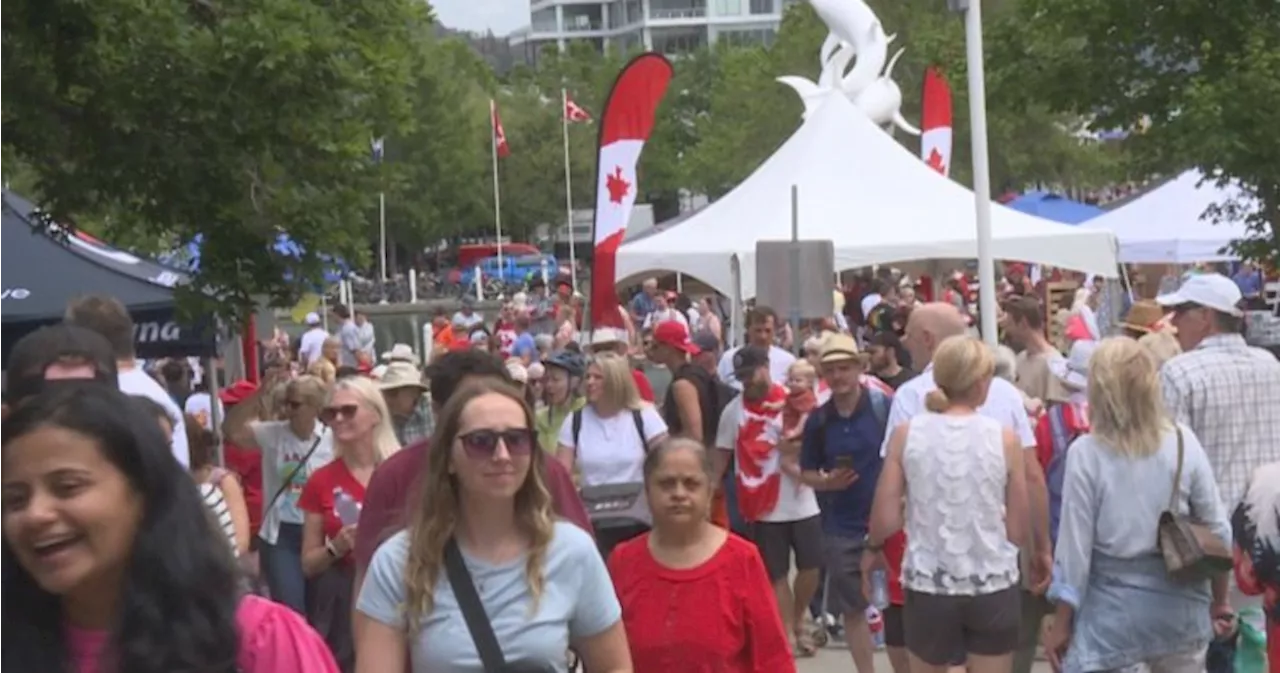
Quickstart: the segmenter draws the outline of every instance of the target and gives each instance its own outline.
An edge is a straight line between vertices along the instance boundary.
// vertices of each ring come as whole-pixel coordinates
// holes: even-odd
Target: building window
[[[754,15],[763,14],[772,14],[776,13],[774,0],[749,0],[750,13]]]
[[[533,13],[531,16],[531,30],[535,33],[553,33],[558,32],[559,28],[557,24],[555,7],[550,7]]]
[[[706,5],[704,0],[650,0],[650,18],[657,19],[679,19],[700,18],[706,16]]]
[[[715,7],[716,15],[721,16],[739,16],[743,14],[743,4],[742,0],[716,0]]]
[[[707,44],[707,33],[705,28],[679,28],[666,30],[662,29],[656,29],[652,31],[653,50],[665,54],[681,54],[695,51]]]

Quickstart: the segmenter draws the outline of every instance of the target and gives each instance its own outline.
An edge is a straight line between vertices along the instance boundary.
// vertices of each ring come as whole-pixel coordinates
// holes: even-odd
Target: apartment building
[[[779,27],[784,7],[798,0],[530,0],[530,25],[512,34],[510,40],[512,47],[532,63],[540,52],[550,44],[563,50],[568,42],[578,40],[590,42],[603,52],[608,47],[625,52],[635,50],[654,50],[670,55],[678,55],[724,40],[744,44],[771,44]]]

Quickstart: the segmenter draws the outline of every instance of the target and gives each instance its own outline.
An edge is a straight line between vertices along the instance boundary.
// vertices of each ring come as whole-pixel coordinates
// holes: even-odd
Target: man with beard
[[[891,331],[885,331],[873,335],[868,343],[869,368],[873,374],[895,391],[902,385],[916,376],[917,372],[907,366],[901,364],[905,351],[897,334]]]

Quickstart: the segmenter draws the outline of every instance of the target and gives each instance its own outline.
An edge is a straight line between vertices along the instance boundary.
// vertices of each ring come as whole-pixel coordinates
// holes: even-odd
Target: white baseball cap
[[[305,315],[304,323],[311,326],[318,325],[321,323],[321,319],[318,313],[314,312],[310,312]]]
[[[1172,307],[1187,304],[1194,304],[1239,318],[1243,313],[1238,305],[1242,299],[1242,293],[1234,281],[1218,273],[1192,275],[1184,281],[1177,291],[1156,297],[1156,301],[1163,306]]]

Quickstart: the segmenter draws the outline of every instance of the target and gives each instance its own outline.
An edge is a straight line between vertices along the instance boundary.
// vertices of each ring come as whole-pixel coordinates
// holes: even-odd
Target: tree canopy
[[[1250,237],[1231,246],[1242,257],[1280,266],[1280,161],[1280,136],[1274,132],[1280,122],[1280,6],[1272,0],[1245,0],[1227,5],[1209,0],[1181,0],[1177,3],[1155,4],[1138,0],[1021,0],[1017,10],[1002,17],[991,57],[997,80],[1022,82],[1023,87],[1006,86],[1006,95],[1024,105],[1040,105],[1084,119],[1094,130],[1131,132],[1124,142],[1126,156],[1137,173],[1170,175],[1195,167],[1216,182],[1236,181],[1260,206],[1248,219]],[[1206,214],[1210,219],[1247,214],[1248,203],[1220,203]]]
[[[446,35],[433,24],[429,6],[415,0],[354,0],[338,5],[276,0],[241,5],[212,2],[158,3],[130,0],[77,3],[13,0],[3,14],[3,123],[5,179],[48,207],[54,219],[84,227],[120,245],[154,251],[179,247],[202,235],[202,264],[186,304],[194,309],[239,317],[257,295],[287,305],[321,278],[321,254],[346,259],[355,269],[372,267],[378,232],[378,193],[385,193],[388,234],[400,256],[412,258],[443,240],[492,234],[493,208],[489,100],[496,101],[512,153],[499,161],[504,234],[530,241],[540,224],[559,225],[565,216],[561,89],[594,116],[628,54],[600,54],[588,43],[571,42],[563,54],[549,49],[531,66],[496,73],[463,37]],[[757,168],[800,124],[801,103],[774,78],[788,73],[814,77],[825,29],[806,2],[790,6],[770,45],[720,45],[676,57],[675,75],[639,169],[643,199],[653,204],[658,221],[676,216],[691,195],[721,196]],[[1091,78],[1074,75],[1047,104],[1031,94],[1045,72],[1040,59],[1014,59],[1037,67],[994,67],[989,104],[993,183],[997,188],[1039,181],[1083,186],[1106,185],[1125,169],[1111,149],[1077,141],[1070,132],[1086,105],[1067,105],[1069,84]],[[953,83],[956,122],[952,178],[969,184],[963,23],[941,0],[870,0],[873,8],[907,51],[894,72],[905,94],[904,115],[917,120],[924,66],[938,64]],[[574,207],[590,209],[595,187],[595,124],[569,124]],[[1227,86],[1275,91],[1276,81],[1257,69],[1235,73]],[[1203,120],[1217,98],[1203,81],[1181,109]],[[1019,0],[989,7],[994,27],[1013,25],[1020,10],[1041,0]],[[305,250],[299,259],[276,253],[270,243],[284,232]],[[994,36],[992,43],[1033,45],[1049,55],[1048,37]],[[1225,138],[1218,149],[1233,156],[1262,156]],[[1253,35],[1254,61],[1265,61],[1270,36]],[[372,162],[370,140],[384,137],[385,161]],[[902,137],[913,152],[918,140]]]

